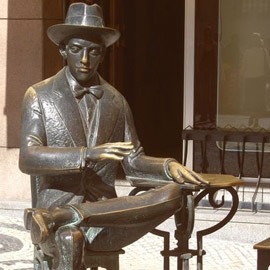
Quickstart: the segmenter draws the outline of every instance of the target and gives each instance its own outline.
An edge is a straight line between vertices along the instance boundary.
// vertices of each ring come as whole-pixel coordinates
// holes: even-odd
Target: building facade
[[[163,1],[109,0],[84,0],[88,4],[99,3],[103,8],[106,25],[118,28],[122,34],[120,41],[108,50],[106,59],[100,71],[106,79],[125,95],[132,108],[138,132],[147,154],[174,157],[181,161],[182,157],[182,144],[181,131],[187,127],[209,129],[229,126],[233,128],[256,128],[260,127],[269,130],[269,85],[263,89],[263,95],[259,98],[258,90],[252,91],[250,85],[256,81],[247,75],[260,71],[261,76],[268,60],[268,48],[270,43],[268,38],[270,1],[266,0],[229,0],[205,0],[172,0],[169,5]],[[46,30],[50,25],[62,22],[68,6],[77,0],[3,0],[0,13],[1,41],[0,83],[2,89],[0,99],[0,115],[2,127],[0,131],[0,191],[1,201],[31,201],[29,176],[22,174],[18,168],[18,158],[20,139],[20,109],[24,93],[29,86],[56,73],[64,64],[55,46],[47,39]],[[260,202],[265,204],[270,197],[262,198],[262,193],[269,194],[269,177],[268,172],[263,175],[264,189],[260,191]],[[260,49],[247,52],[250,33],[261,42]],[[249,156],[251,177],[256,185],[257,169],[253,159]],[[197,166],[192,154],[187,162],[190,167]],[[231,149],[226,149],[230,155],[237,150],[233,144]],[[263,98],[265,111],[260,111]],[[214,144],[215,151],[219,151],[220,145]],[[254,184],[247,188],[253,192]],[[216,156],[212,155],[209,160],[214,161]],[[247,68],[249,61],[255,64]],[[269,159],[267,150],[264,159]],[[257,86],[262,85],[261,81],[257,81]],[[257,105],[251,109],[255,100]],[[243,190],[243,194],[247,194],[247,190]],[[262,153],[257,150],[252,153]]]

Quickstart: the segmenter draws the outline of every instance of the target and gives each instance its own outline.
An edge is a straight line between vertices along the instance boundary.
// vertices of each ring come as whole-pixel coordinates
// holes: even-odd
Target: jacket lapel
[[[64,69],[58,73],[55,78],[54,84],[52,90],[52,94],[55,107],[58,112],[68,131],[73,141],[76,146],[86,146],[86,139],[84,130],[82,122],[77,103],[71,91],[64,71]]]
[[[52,89],[52,98],[55,108],[59,114],[75,146],[84,146],[89,145],[90,146],[99,145],[110,141],[114,133],[119,115],[121,105],[121,101],[116,96],[114,92],[117,91],[105,81],[101,78],[100,78],[104,93],[102,98],[97,103],[97,111],[95,124],[90,131],[90,135],[93,135],[94,137],[89,144],[86,143],[86,137],[78,106],[69,86],[64,69],[56,75]]]
[[[111,86],[102,79],[101,80],[101,86],[102,84],[104,90],[104,94],[102,98],[98,101],[98,110],[95,128],[97,130],[93,130],[94,133],[96,137],[95,144],[96,145],[98,145],[104,143],[109,142],[115,130],[119,114],[120,108],[116,101],[116,97],[113,92],[114,91],[110,91]]]

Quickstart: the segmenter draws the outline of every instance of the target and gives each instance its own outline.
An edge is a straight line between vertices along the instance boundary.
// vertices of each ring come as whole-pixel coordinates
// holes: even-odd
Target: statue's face
[[[85,40],[74,38],[69,40],[69,41],[65,48],[65,54],[68,66],[71,73],[76,80],[83,86],[89,86],[95,75],[99,65],[104,57],[105,51],[105,47],[101,45]]]

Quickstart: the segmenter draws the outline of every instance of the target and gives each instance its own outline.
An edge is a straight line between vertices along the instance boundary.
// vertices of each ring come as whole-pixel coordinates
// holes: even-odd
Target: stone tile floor
[[[21,269],[28,270],[33,269],[32,259],[33,255],[33,249],[30,240],[29,232],[25,231],[23,225],[22,210],[8,210],[0,209],[0,270],[13,270]],[[249,243],[242,243],[230,240],[230,241],[205,237],[204,240],[204,247],[207,253],[204,257],[204,270],[214,270],[218,269],[227,270],[252,270],[256,269],[256,252],[253,248],[253,244]],[[121,270],[162,270],[163,259],[159,252],[163,247],[162,239],[152,234],[148,234],[132,245],[125,248],[125,254],[120,256],[120,260]],[[171,270],[177,270],[176,258],[171,258],[170,262]],[[190,270],[196,270],[196,258],[190,259]],[[195,239],[191,238],[191,247],[195,247],[196,244]],[[171,244],[171,248],[175,247],[176,242],[172,239]]]

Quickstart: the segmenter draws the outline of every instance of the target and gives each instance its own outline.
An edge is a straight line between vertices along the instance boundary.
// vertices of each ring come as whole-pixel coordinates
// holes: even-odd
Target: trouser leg
[[[51,211],[37,210],[33,216],[31,233],[33,239],[37,239],[36,243],[47,242],[48,235],[58,227],[65,225],[75,225],[79,227],[108,227],[96,236],[99,238],[108,239],[107,236],[114,238],[119,242],[112,245],[108,245],[108,250],[115,249],[115,247],[122,247],[133,242],[154,228],[175,213],[182,205],[182,194],[180,185],[172,183],[160,188],[149,191],[137,196],[129,196],[90,203],[85,203],[69,206],[59,207]],[[98,242],[92,241],[92,246]],[[97,243],[95,249],[100,245]]]
[[[89,229],[90,231],[88,240],[91,240],[87,242],[86,247],[87,248],[94,251],[112,251],[119,250],[131,244],[150,232],[160,224],[167,219],[173,214],[169,213],[166,215],[161,216],[155,218],[155,219],[143,224],[143,223],[136,225],[138,226],[126,227],[105,227],[101,228],[100,232],[95,235],[91,235],[91,228]]]
[[[141,196],[127,197],[128,203],[123,205],[118,205],[118,200],[111,210],[106,212],[107,216],[106,220],[95,215],[93,209],[89,207],[90,214],[90,218],[84,218],[82,224],[99,223],[106,227],[101,228],[100,231],[96,232],[95,228],[90,228],[86,234],[89,241],[87,247],[95,251],[108,251],[121,249],[137,240],[147,233],[151,231],[156,227],[175,213],[182,205],[182,200],[181,191],[178,185],[173,184],[156,190],[145,193]],[[111,200],[103,202],[102,204],[103,205]],[[82,207],[86,207],[85,203]],[[88,208],[84,209],[87,211]]]
[[[165,219],[182,206],[182,194],[181,187],[177,184],[171,183],[163,187],[145,192],[141,195],[135,196],[127,196],[95,202],[83,203],[76,205],[70,205],[56,208],[53,210],[49,211],[45,209],[36,209],[33,214],[31,230],[32,239],[33,243],[39,243],[45,241],[53,230],[58,227],[65,225],[75,225],[87,227],[127,227],[137,226],[141,224],[149,224],[153,220],[160,217],[161,221]]]
[[[149,191],[137,196],[128,196],[90,203],[84,203],[72,206],[81,217],[81,221],[80,225],[85,226],[99,226],[122,227],[136,226],[150,222],[158,217],[160,217],[174,214],[174,212],[182,206],[182,194],[180,186],[174,183],[172,183],[160,188]]]

